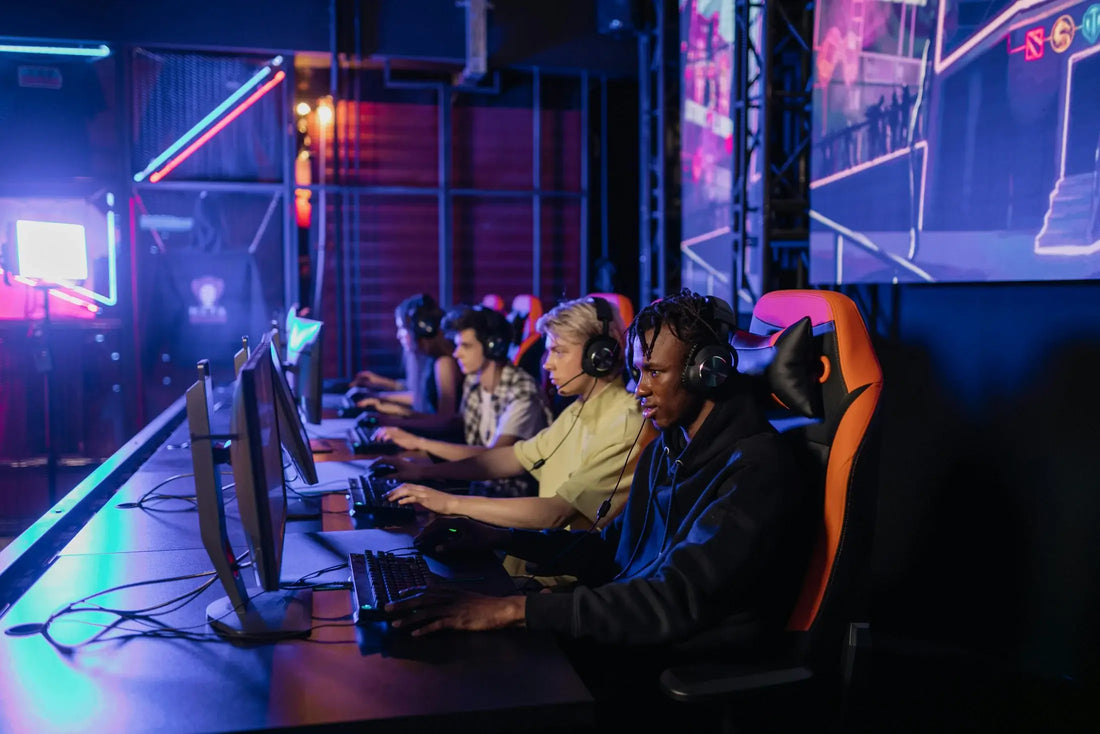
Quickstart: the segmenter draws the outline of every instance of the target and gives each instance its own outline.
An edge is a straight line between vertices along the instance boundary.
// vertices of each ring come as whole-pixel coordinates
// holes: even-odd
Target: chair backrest
[[[542,377],[541,372],[544,343],[542,336],[537,332],[535,327],[538,320],[543,314],[543,307],[540,299],[530,294],[520,294],[513,299],[509,320],[513,323],[514,332],[513,347],[509,353],[513,364],[528,372],[541,383]]]
[[[499,312],[504,313],[504,299],[499,295],[491,293],[484,295],[480,304],[486,307]]]
[[[586,297],[600,297],[607,301],[618,310],[625,326],[629,326],[633,320],[635,315],[634,308],[632,301],[624,295],[613,293],[588,293]]]
[[[882,387],[881,369],[864,322],[854,302],[842,294],[829,291],[791,290],[767,293],[757,302],[749,331],[765,335],[778,332],[808,315],[812,321],[814,338],[822,364],[821,381],[823,412],[821,421],[801,421],[785,432],[807,456],[811,471],[821,483],[822,519],[795,607],[790,616],[787,629],[803,634],[804,654],[819,660],[836,660],[848,621],[862,621],[867,611],[868,561],[873,530],[878,468],[875,434],[875,419]]]

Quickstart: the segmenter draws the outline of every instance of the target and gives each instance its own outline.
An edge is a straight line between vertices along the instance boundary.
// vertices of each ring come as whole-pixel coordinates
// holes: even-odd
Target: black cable
[[[647,422],[643,420],[636,436],[629,449],[611,494],[600,506],[597,511],[596,517],[590,526],[582,532],[576,533],[571,543],[553,556],[548,562],[536,566],[544,566],[552,571],[555,564],[574,550],[583,539],[598,529],[598,524],[610,509],[612,501],[619,487],[633,451]]]
[[[46,641],[60,653],[67,656],[87,645],[126,641],[137,638],[176,639],[194,642],[230,642],[220,635],[191,631],[206,626],[209,622],[183,627],[171,627],[155,618],[176,611],[197,598],[218,580],[214,570],[172,577],[131,582],[95,592],[67,604],[50,615],[44,622],[34,625],[18,625],[7,630],[8,634],[18,635],[41,634]],[[210,577],[200,585],[174,598],[143,608],[127,610],[110,608],[97,604],[82,606],[94,598],[129,588],[174,582],[203,577]],[[50,626],[59,621],[98,627],[99,631],[87,639],[71,644],[61,643],[50,634]],[[65,617],[83,613],[113,614],[119,618],[107,624]],[[303,582],[314,576],[345,567],[346,562],[306,574],[295,583]],[[235,638],[233,642],[271,643],[275,641],[265,638],[247,636],[243,638]],[[309,632],[326,627],[351,627],[351,624],[322,624],[312,626]],[[312,641],[321,644],[344,644],[351,641]],[[128,627],[126,623],[145,624],[145,628]],[[324,585],[315,585],[303,588],[320,589]],[[339,622],[342,617],[324,621]],[[111,631],[123,633],[108,636]],[[248,556],[246,551],[240,558]]]
[[[592,395],[598,383],[598,379],[594,379],[592,386],[582,402],[569,428],[563,437],[547,456],[539,458],[532,466],[532,470],[536,470],[542,467],[561,447],[568,438],[576,425],[584,409]],[[566,381],[561,387],[564,387],[573,381],[587,374],[583,372]]]
[[[116,508],[123,509],[132,509],[137,508],[152,512],[186,512],[195,511],[197,504],[197,497],[193,495],[158,494],[157,490],[170,482],[185,478],[194,477],[194,473],[185,473],[171,476],[159,482],[147,491],[135,501],[119,503]],[[147,503],[155,501],[161,502],[168,501],[182,501],[190,503],[190,507],[171,509],[147,506]],[[223,503],[227,503],[235,499],[235,493],[223,497]],[[223,487],[223,492],[234,487],[235,483],[231,482]],[[222,476],[232,476],[229,474],[222,474]]]
[[[104,589],[71,602],[50,615],[35,631],[41,634],[48,643],[63,654],[69,654],[78,647],[100,641],[104,635],[125,621],[132,621],[137,618],[158,616],[150,612],[185,600],[189,601],[198,596],[215,581],[216,576],[198,587],[170,600],[145,608],[134,610],[121,610],[108,608],[98,604],[83,608],[79,606],[99,596],[129,588],[215,576],[214,570],[194,574],[165,578],[133,582]],[[49,627],[55,622],[71,614],[85,613],[96,612],[116,615],[120,619],[108,625],[102,625],[103,629],[88,639],[73,645],[67,645],[59,642],[50,635]],[[175,609],[169,609],[157,614],[167,613]]]
[[[316,570],[309,573],[292,582],[284,584],[280,584],[280,589],[289,590],[311,589],[314,590],[345,590],[351,587],[349,582],[324,582],[317,584],[312,584],[306,583],[311,579],[333,571],[348,567],[347,561],[324,568]]]
[[[596,513],[596,517],[588,531],[594,529],[610,510],[613,499],[620,485],[622,478],[629,463],[631,455],[640,438],[641,434],[646,426],[647,422],[644,418],[627,454],[626,459],[617,479],[611,495],[601,504]]]

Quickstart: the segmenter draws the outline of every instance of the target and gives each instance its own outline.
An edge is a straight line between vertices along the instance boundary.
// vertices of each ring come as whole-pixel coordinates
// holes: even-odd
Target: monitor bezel
[[[240,371],[234,390],[231,432],[236,435],[230,446],[231,461],[241,519],[252,555],[252,563],[259,585],[268,592],[278,590],[287,512],[287,493],[282,468],[282,446],[277,415],[275,378],[270,357],[270,336],[265,334],[258,347],[254,349]],[[262,389],[265,383],[270,401],[270,421],[267,425],[273,433],[266,446],[278,453],[265,456]],[[278,499],[273,503],[271,491],[277,479],[268,476],[269,465],[279,467],[277,481],[280,489]],[[278,517],[272,512],[278,508]]]
[[[301,475],[307,484],[314,485],[319,481],[307,431],[298,410],[298,406],[296,402],[276,347],[274,337],[278,332],[272,329],[270,353],[273,364],[277,417],[280,421],[280,436],[283,440],[283,444]]]

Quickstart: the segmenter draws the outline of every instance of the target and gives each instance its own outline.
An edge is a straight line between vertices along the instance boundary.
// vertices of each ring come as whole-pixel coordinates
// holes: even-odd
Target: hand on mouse
[[[494,526],[464,517],[437,517],[430,522],[418,533],[413,542],[415,547],[422,552],[443,554],[448,553],[485,551],[504,548],[509,544],[511,536],[508,529]]]
[[[430,473],[433,465],[429,463],[414,462],[402,457],[387,457],[387,462],[376,462],[371,465],[371,473],[377,476],[388,476],[405,481],[416,481],[431,478]]]

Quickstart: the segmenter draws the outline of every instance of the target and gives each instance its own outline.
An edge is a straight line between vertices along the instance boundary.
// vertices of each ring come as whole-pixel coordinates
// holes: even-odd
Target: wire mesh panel
[[[179,157],[180,161],[170,175],[172,180],[204,180],[273,182],[282,180],[284,140],[281,131],[281,95],[277,91],[275,64],[272,58],[151,51],[139,48],[134,55],[134,138],[133,159],[136,174],[169,165]],[[150,165],[163,156],[160,165]]]

